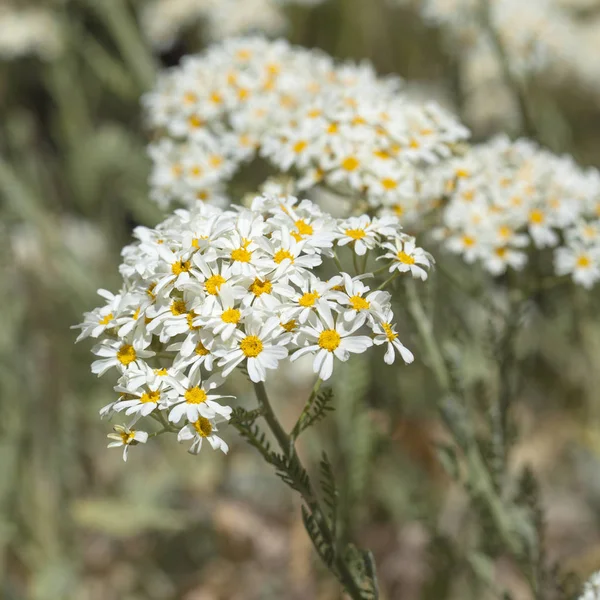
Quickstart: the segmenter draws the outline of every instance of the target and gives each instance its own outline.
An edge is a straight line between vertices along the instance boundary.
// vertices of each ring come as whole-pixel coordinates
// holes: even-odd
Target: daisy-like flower
[[[228,420],[232,411],[231,407],[219,404],[216,400],[233,397],[209,393],[220,384],[223,378],[219,375],[214,376],[203,382],[201,380],[201,373],[197,370],[194,375],[189,378],[184,376],[168,378],[173,388],[173,392],[168,402],[170,409],[168,420],[177,424],[184,416],[191,422],[196,422],[200,416],[211,419],[218,415]]]
[[[394,243],[386,242],[381,246],[390,251],[384,255],[379,259],[391,259],[392,262],[389,268],[389,272],[397,271],[400,273],[410,272],[412,276],[423,280],[427,279],[428,274],[426,269],[430,268],[433,261],[433,258],[421,248],[417,247],[413,238],[403,237],[395,238]]]
[[[570,247],[562,247],[557,249],[555,255],[555,267],[557,275],[571,275],[573,281],[589,290],[600,278],[600,248],[589,249],[580,244],[574,244]]]
[[[125,415],[134,415],[138,417],[144,417],[149,415],[161,405],[166,399],[166,392],[169,386],[165,377],[158,374],[146,364],[142,364],[141,368],[131,369],[125,372],[119,384],[114,389],[122,395],[120,400],[114,404],[113,410],[117,412],[125,411]]]
[[[390,293],[383,291],[370,291],[370,288],[362,282],[363,276],[352,278],[348,273],[342,273],[343,281],[343,289],[339,291],[337,297],[340,304],[344,305],[345,308],[341,310],[341,315],[344,321],[348,322],[352,322],[360,326],[364,324],[367,319],[372,323],[377,320],[381,320],[383,316],[385,306],[389,305]]]
[[[296,292],[290,301],[286,303],[281,316],[282,321],[287,322],[293,319],[302,324],[306,322],[310,315],[315,313],[319,314],[322,309],[329,310],[330,312],[337,295],[334,288],[342,283],[342,277],[336,276],[327,281],[323,281],[312,275],[311,275],[300,284],[300,291]]]
[[[335,322],[332,314],[328,307],[324,306],[319,313],[319,319],[313,319],[314,323],[302,327],[301,332],[305,337],[315,342],[297,350],[290,359],[293,361],[306,354],[315,354],[313,365],[314,372],[318,374],[320,379],[325,380],[329,379],[333,373],[334,357],[343,362],[347,361],[352,353],[363,353],[374,344],[370,337],[362,335],[352,335],[361,326],[354,323],[348,323],[340,319]]]
[[[116,327],[119,323],[117,319],[122,313],[128,302],[128,298],[119,294],[115,295],[108,291],[100,288],[97,293],[108,301],[106,305],[88,313],[85,313],[83,323],[72,327],[73,328],[81,329],[81,332],[75,341],[79,341],[88,337],[97,338],[108,329]]]
[[[198,454],[201,450],[205,438],[214,450],[218,449],[227,454],[229,448],[226,442],[216,434],[217,430],[217,423],[227,421],[228,417],[223,419],[219,414],[213,418],[209,418],[201,416],[185,425],[179,432],[177,438],[179,442],[192,441],[192,444],[189,450],[190,454]]]
[[[338,246],[350,245],[356,254],[360,256],[364,255],[368,249],[374,248],[377,242],[378,232],[376,227],[368,215],[362,215],[359,217],[352,217],[344,221],[338,225],[338,235],[337,242]]]
[[[383,360],[389,365],[393,364],[395,360],[396,352],[398,353],[406,364],[414,362],[414,356],[410,350],[403,345],[399,339],[398,335],[395,331],[396,326],[392,323],[393,315],[391,311],[387,311],[382,320],[374,325],[373,329],[374,337],[373,342],[377,345],[387,344],[386,352]]]
[[[133,367],[138,359],[144,359],[154,356],[154,352],[146,349],[148,345],[142,339],[135,340],[104,340],[93,348],[92,352],[101,358],[92,363],[92,372],[100,376],[110,369],[116,367],[122,372],[133,365]]]
[[[263,321],[257,318],[248,318],[244,323],[244,331],[236,331],[233,340],[233,344],[231,348],[218,351],[216,355],[223,356],[217,365],[223,368],[223,376],[227,376],[233,369],[245,360],[250,378],[254,382],[266,381],[267,369],[277,369],[279,361],[287,357],[289,351],[284,347],[278,344],[278,339],[281,335],[280,321],[276,316]]]
[[[138,444],[145,444],[148,439],[148,433],[144,431],[136,430],[119,425],[114,425],[114,433],[108,434],[107,437],[113,441],[108,444],[108,448],[117,447],[123,447],[123,460],[127,462],[128,456],[129,448]]]

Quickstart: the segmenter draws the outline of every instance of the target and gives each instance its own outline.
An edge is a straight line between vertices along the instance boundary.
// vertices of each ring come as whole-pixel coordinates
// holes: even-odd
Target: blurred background
[[[72,326],[97,303],[97,288],[119,289],[119,254],[136,224],[156,225],[162,214],[148,199],[147,132],[139,100],[152,85],[158,71],[226,36],[258,31],[326,51],[341,59],[371,60],[379,72],[400,74],[413,97],[434,99],[457,113],[478,142],[497,132],[523,133],[518,104],[494,55],[461,16],[465,1],[437,1],[437,13],[420,0],[36,0],[0,0],[0,571],[1,600],[127,600],[341,599],[336,581],[319,565],[302,524],[298,503],[258,456],[229,430],[230,455],[190,456],[171,439],[161,439],[124,463],[119,452],[105,450],[108,425],[99,421],[98,409],[115,398],[109,379],[98,381],[89,371],[91,342],[74,345]],[[436,451],[446,438],[436,410],[437,394],[423,363],[386,370],[358,357],[340,368],[335,386],[337,410],[300,444],[300,451],[313,466],[326,447],[344,493],[342,505],[346,536],[374,551],[384,599],[477,600],[488,597],[468,549],[471,534],[468,497],[444,474]],[[529,376],[514,405],[518,434],[512,460],[516,468],[528,463],[542,486],[546,553],[556,567],[584,578],[600,567],[600,330],[598,294],[568,288],[539,301],[518,338],[519,356]],[[538,141],[558,153],[570,153],[583,165],[600,166],[600,4],[597,0],[525,0],[514,23],[506,23],[507,43],[516,61],[523,39],[536,41],[542,52],[539,68],[526,79],[526,92]],[[447,329],[448,350],[477,390],[499,374],[481,322],[480,335],[466,341]],[[270,387],[283,422],[293,424],[313,382],[302,371],[287,369]],[[531,597],[514,564],[500,556],[493,563],[494,577],[519,600]],[[440,319],[464,309],[462,296],[451,295],[434,276],[429,299]],[[403,336],[419,357],[416,333],[406,324]],[[525,22],[532,37],[509,38]],[[249,393],[241,378],[236,393],[242,402]]]

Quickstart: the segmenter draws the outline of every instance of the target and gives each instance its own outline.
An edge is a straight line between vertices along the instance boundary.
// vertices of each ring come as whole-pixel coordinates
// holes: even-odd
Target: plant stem
[[[518,522],[516,516],[509,513],[494,488],[493,482],[485,462],[479,450],[475,436],[469,424],[466,424],[442,406],[441,411],[443,420],[465,457],[468,469],[470,484],[474,494],[485,502],[494,520],[499,534],[513,556],[522,556],[523,540],[514,535],[523,524]],[[414,281],[410,278],[407,282],[407,306],[418,330],[429,358],[431,367],[439,387],[450,398],[454,397],[453,382],[444,358],[435,338],[431,322],[427,316],[417,292]]]
[[[504,79],[506,84],[511,90],[518,104],[519,108],[523,133],[528,137],[534,138],[536,134],[536,129],[529,105],[523,86],[511,70],[509,58],[504,47],[501,39],[492,22],[490,10],[491,0],[479,0],[480,11],[481,15],[481,25],[488,35],[501,67]]]
[[[401,273],[397,271],[397,272],[393,274],[387,279],[379,286],[376,289],[377,291],[385,289],[385,287],[397,278],[400,274]]]
[[[264,417],[268,425],[276,439],[283,453],[291,463],[295,463],[305,472],[307,472],[296,452],[294,442],[286,432],[275,415],[271,405],[263,382],[254,383],[255,392]],[[314,491],[309,479],[307,477],[307,484],[299,490],[302,497],[319,527],[321,533],[331,548],[336,549],[337,542]],[[334,555],[333,563],[330,567],[346,591],[353,600],[365,600],[362,592],[349,566],[341,555],[336,551]]]

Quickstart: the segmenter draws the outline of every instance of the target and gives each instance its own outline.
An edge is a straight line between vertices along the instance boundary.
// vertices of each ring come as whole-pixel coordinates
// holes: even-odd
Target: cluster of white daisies
[[[404,221],[413,217],[440,197],[439,179],[427,176],[431,167],[454,155],[468,135],[466,128],[435,104],[419,104],[408,101],[400,91],[400,80],[396,78],[378,78],[370,64],[335,63],[331,57],[321,52],[292,46],[283,39],[271,42],[259,37],[229,39],[199,55],[186,57],[179,66],[161,75],[155,90],[144,98],[148,121],[158,139],[148,148],[154,165],[151,179],[152,197],[164,207],[175,201],[193,205],[197,200],[226,201],[226,185],[242,163],[258,156],[265,158],[280,171],[292,171],[303,191],[320,184],[339,193],[363,200],[366,206],[403,216]]]
[[[374,345],[385,345],[384,362],[392,364],[397,352],[406,363],[413,361],[413,354],[399,341],[388,294],[366,270],[386,272],[387,281],[401,274],[425,279],[432,260],[401,228],[396,217],[371,218],[367,216],[333,219],[308,200],[299,201],[291,196],[256,196],[250,209],[237,206],[225,211],[200,202],[189,211],[180,209],[154,229],[139,227],[134,231],[137,242],[125,248],[120,271],[125,283],[117,295],[101,290],[107,304],[86,314],[79,338],[98,338],[92,371],[100,376],[111,370],[118,372],[117,400],[102,409],[101,415],[125,414],[130,422],[116,428],[113,445],[123,447],[125,459],[130,446],[147,441],[149,434],[141,424],[153,418],[167,431],[177,431],[178,440],[191,442],[190,452],[199,452],[205,437],[213,447],[227,452],[227,444],[216,434],[218,423],[229,420],[232,409],[220,401],[230,398],[216,390],[236,367],[245,367],[252,382],[264,382],[270,369],[276,369],[280,361],[312,354],[314,371],[322,381],[331,376],[336,360],[346,361],[352,353],[362,353]],[[359,272],[351,274],[341,271],[341,261],[351,257]]]
[[[474,146],[461,158],[450,162],[449,168],[454,171],[454,181],[447,191],[448,201],[442,212],[442,226],[435,231],[437,238],[443,240],[446,248],[461,255],[468,264],[479,260],[489,272],[495,275],[505,272],[507,268],[522,269],[528,261],[528,248],[554,248],[554,266],[557,275],[571,275],[575,282],[589,288],[600,278],[600,173],[595,169],[582,170],[570,157],[560,157],[542,149],[528,140],[509,141],[506,137],[497,137],[486,143]]]

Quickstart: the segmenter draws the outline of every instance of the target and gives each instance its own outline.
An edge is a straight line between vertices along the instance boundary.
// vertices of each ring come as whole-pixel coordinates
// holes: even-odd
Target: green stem
[[[356,276],[357,275],[361,274],[361,273],[358,262],[358,256],[354,250],[352,250],[353,265]]]
[[[296,452],[294,442],[281,425],[272,408],[263,382],[254,383],[255,392],[264,417],[284,454],[290,462],[298,466],[305,472],[307,472]],[[307,477],[307,484],[299,491],[304,501],[311,512],[324,538],[331,548],[336,548],[336,541],[335,536],[328,524],[323,510],[314,492],[309,479]],[[354,600],[364,600],[360,587],[355,580],[351,570],[340,553],[335,552],[331,569],[334,573],[349,595]]]
[[[523,86],[511,70],[509,58],[503,45],[501,39],[492,22],[490,8],[491,0],[479,0],[479,4],[481,16],[481,25],[487,32],[501,67],[504,79],[506,84],[511,90],[519,107],[522,128],[525,135],[529,137],[534,138],[536,134],[536,129],[529,105]]]
[[[336,266],[340,272],[343,272],[344,270],[342,265],[336,253],[334,251],[333,255],[333,259]]]
[[[139,30],[123,0],[103,0],[99,2],[94,1],[92,4],[104,22],[111,34],[124,60],[135,76],[142,90],[147,90],[151,88],[155,80],[156,68],[152,55],[140,35]]]
[[[453,418],[449,411],[442,409],[442,416],[446,425],[456,442],[463,452],[468,466],[470,485],[474,494],[486,503],[494,520],[499,533],[507,547],[514,556],[521,556],[522,548],[522,541],[515,536],[516,525],[505,507],[501,498],[497,495],[489,472],[479,450],[474,433],[468,424],[460,423],[461,419]],[[434,336],[432,324],[426,314],[415,287],[415,283],[411,278],[407,283],[407,307],[418,330],[430,362],[431,367],[439,387],[451,399],[454,395],[452,379],[441,351]]]
[[[385,287],[393,281],[398,277],[399,277],[400,273],[401,272],[397,271],[387,279],[379,286],[375,289],[377,290],[381,290],[385,289]]]

